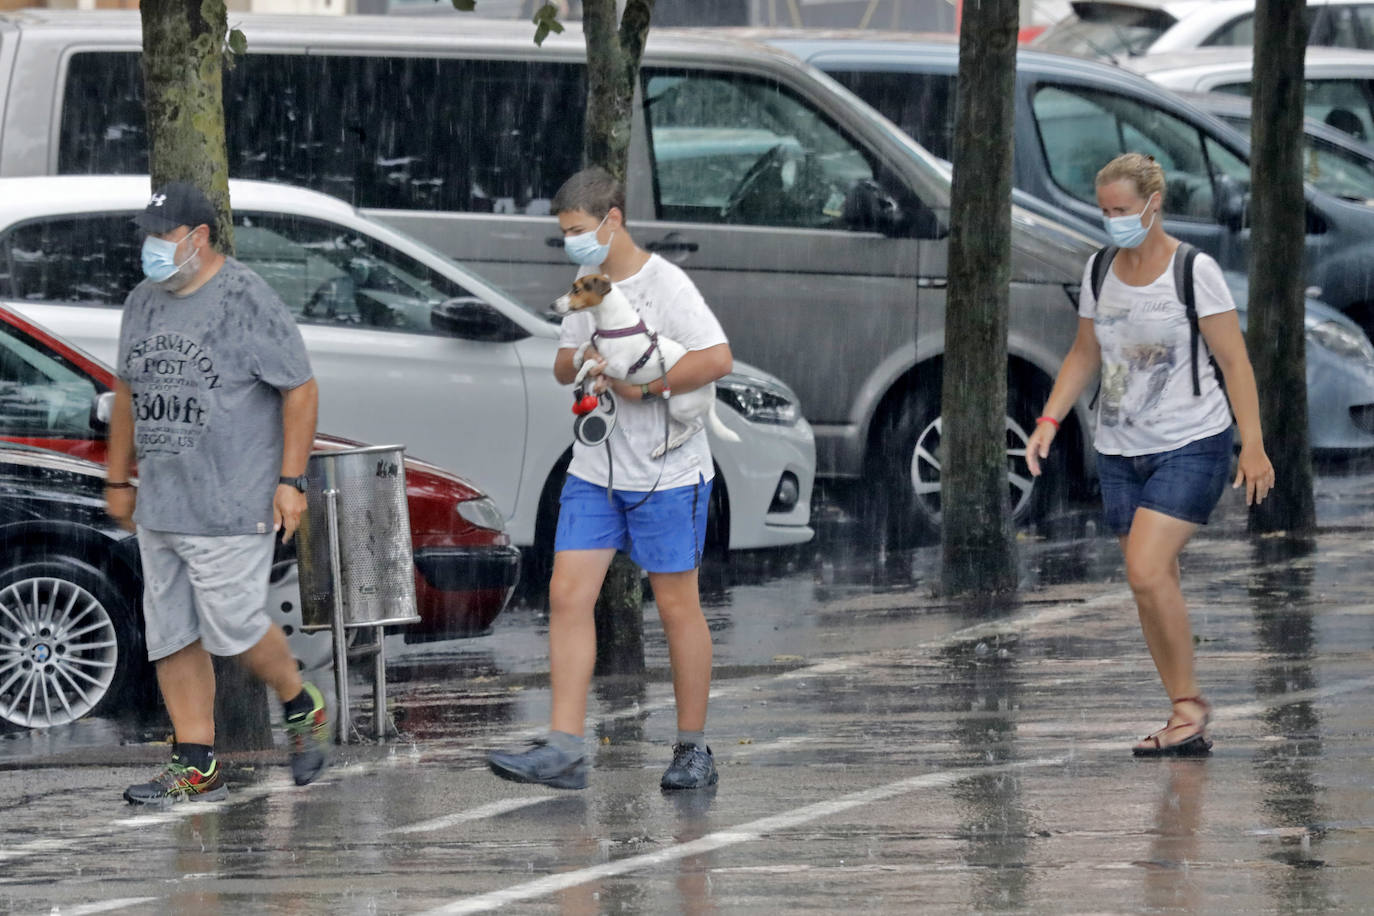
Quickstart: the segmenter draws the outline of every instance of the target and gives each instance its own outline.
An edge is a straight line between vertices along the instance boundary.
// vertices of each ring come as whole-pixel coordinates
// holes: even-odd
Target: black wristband
[[[134,485],[127,481],[109,481],[107,480],[104,485],[106,489],[133,489]]]

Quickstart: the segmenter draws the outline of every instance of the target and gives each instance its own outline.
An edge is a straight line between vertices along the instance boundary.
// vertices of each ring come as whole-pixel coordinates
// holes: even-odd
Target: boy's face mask
[[[603,244],[598,241],[598,233],[608,217],[609,212],[595,229],[577,235],[564,237],[564,250],[573,263],[584,266],[600,266],[609,254],[610,240]],[[612,232],[611,239],[615,238]]]

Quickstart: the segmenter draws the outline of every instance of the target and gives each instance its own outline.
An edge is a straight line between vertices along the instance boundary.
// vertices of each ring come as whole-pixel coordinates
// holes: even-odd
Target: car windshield
[[[1374,205],[1374,159],[1309,134],[1304,137],[1304,179],[1323,192],[1340,198]],[[1239,114],[1224,114],[1220,118],[1247,136],[1250,131],[1250,117]]]
[[[1141,56],[1173,23],[1173,19],[1160,11],[1089,5],[1047,29],[1035,42],[1037,48],[1083,56],[1109,59],[1124,56]]]

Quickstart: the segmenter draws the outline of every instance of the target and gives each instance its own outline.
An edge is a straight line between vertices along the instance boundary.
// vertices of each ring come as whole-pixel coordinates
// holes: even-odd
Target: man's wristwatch
[[[307,492],[308,486],[308,477],[304,475],[295,477],[283,476],[279,476],[279,483],[285,485],[291,486],[303,493]]]

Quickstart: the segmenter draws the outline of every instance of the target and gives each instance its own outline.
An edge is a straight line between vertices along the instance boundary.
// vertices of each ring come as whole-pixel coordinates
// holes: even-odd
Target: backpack
[[[1173,259],[1173,275],[1176,294],[1183,303],[1190,327],[1192,383],[1194,396],[1201,396],[1198,356],[1199,344],[1201,338],[1195,302],[1194,263],[1200,251],[1187,242],[1181,242]],[[1090,282],[1095,302],[1100,300],[1100,293],[1111,266],[1120,249],[1116,246],[1108,245],[1094,253],[1091,265]],[[1219,384],[1224,392],[1225,388],[1223,374],[1208,348],[1207,355]],[[1089,405],[1090,409],[1095,409],[1101,386],[1100,380],[1098,389]]]

